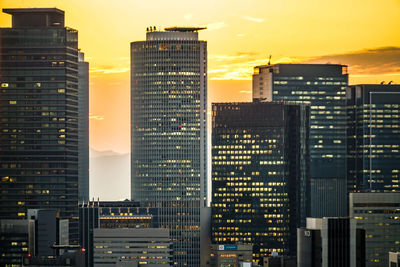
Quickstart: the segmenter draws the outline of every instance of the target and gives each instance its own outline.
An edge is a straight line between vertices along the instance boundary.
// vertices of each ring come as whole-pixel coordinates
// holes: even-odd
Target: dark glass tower
[[[64,26],[64,11],[54,8],[4,9],[3,12],[12,15],[12,28],[0,28],[1,51],[0,80],[0,163],[0,219],[27,218],[27,209],[50,208],[58,210],[61,218],[70,218],[70,241],[77,241],[77,223],[73,218],[77,216],[78,210],[78,32]]]
[[[366,192],[400,192],[400,112],[400,85],[355,85],[348,88],[347,94],[348,116],[348,130],[347,134],[348,138],[348,170],[349,192],[355,192],[359,191]]]
[[[79,201],[82,202],[82,201],[87,202],[89,201],[89,63],[84,60],[84,53],[80,52],[78,54],[78,117],[79,115],[78,124],[78,155],[79,159],[78,168],[79,183],[78,187],[79,195]]]
[[[309,107],[305,105],[298,105],[282,103],[217,103],[212,106],[213,118],[212,153],[212,242],[216,244],[253,244],[253,258],[262,263],[263,257],[270,256],[275,252],[281,255],[296,255],[296,228],[305,225],[305,219],[308,213],[309,201],[309,155],[308,151]]]
[[[131,43],[131,151],[131,198],[140,202],[143,207],[155,207],[159,208],[160,227],[170,228],[173,243],[174,263],[180,266],[200,266],[200,208],[205,205],[207,193],[207,163],[206,156],[207,152],[206,133],[207,85],[207,54],[206,41],[198,41],[198,31],[203,28],[168,28],[163,31],[156,31],[155,27],[149,27],[145,40]]]
[[[255,72],[253,76],[253,101],[294,101],[298,103],[307,103],[311,104],[310,117],[310,166],[311,188],[311,217],[338,216],[347,216],[346,167],[346,102],[345,97],[348,81],[347,66],[328,64],[275,64],[255,67]]]

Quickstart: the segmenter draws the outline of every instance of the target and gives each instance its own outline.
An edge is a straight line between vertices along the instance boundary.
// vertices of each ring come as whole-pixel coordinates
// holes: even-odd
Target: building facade
[[[54,8],[3,9],[3,12],[12,15],[12,28],[0,28],[1,41],[0,90],[1,95],[0,108],[0,129],[2,137],[0,141],[0,219],[26,219],[28,208],[53,208],[59,211],[61,218],[70,219],[70,242],[76,242],[78,238],[76,217],[78,212],[78,38],[77,31],[64,26],[64,11]]]
[[[348,81],[347,66],[326,64],[275,64],[255,67],[253,78],[253,101],[294,101],[298,103],[307,103],[311,104],[310,119],[310,165],[311,187],[311,217],[336,216],[347,216],[346,165],[346,88]]]
[[[324,218],[307,218],[307,224],[306,228],[299,228],[297,232],[298,236],[297,253],[297,266],[300,267],[358,267],[365,267],[365,230],[357,228],[357,223],[355,219],[349,218],[334,218],[326,217]]]
[[[224,245],[221,244],[217,245],[213,244],[211,247],[211,253],[210,264],[206,266],[215,267],[233,267],[252,266],[252,245],[248,244],[244,244],[234,245],[230,244]]]
[[[392,267],[399,267],[400,265],[400,252],[389,252],[389,265],[387,266]]]
[[[200,208],[206,205],[207,187],[207,137],[206,133],[207,87],[207,42],[198,40],[198,31],[204,28],[168,28],[162,32],[150,27],[146,35],[146,41],[131,42],[131,171],[131,198],[140,201],[142,207],[150,207],[159,208],[159,217],[160,227],[170,229],[173,242],[174,264],[192,266],[200,266]]]
[[[350,192],[400,192],[400,119],[400,85],[357,85],[351,86],[347,89],[348,123],[347,132],[348,139],[347,143],[348,147],[348,179]]]
[[[392,193],[386,192],[388,193],[350,193],[350,208],[350,216],[357,220],[357,225],[365,230],[366,234],[366,266],[369,267],[388,266],[388,252],[393,252],[400,251],[400,192]]]
[[[93,201],[85,203],[81,203],[79,207],[79,235],[80,239],[79,244],[86,251],[85,255],[87,266],[91,267],[94,266],[93,257],[94,253],[93,238],[94,229],[100,228],[103,229],[130,228],[158,228],[158,208],[141,208],[138,202],[126,200],[124,201]]]
[[[78,198],[80,202],[89,202],[89,63],[85,61],[84,57],[84,53],[80,52],[78,54],[78,117],[79,115],[78,124],[78,155],[79,159],[78,166],[78,173],[79,181],[78,188],[79,198]]]
[[[30,237],[34,236],[35,230],[35,220],[10,219],[12,220],[2,219],[0,222],[0,266],[4,266],[8,267],[13,266],[21,266],[22,262],[22,257],[25,255],[33,255],[35,249],[33,239],[30,239]]]
[[[130,261],[128,260],[138,261],[138,266],[151,266],[164,267],[171,266],[171,258],[172,258],[170,237],[168,229],[157,228],[141,229],[128,228],[108,229],[96,228],[98,229],[94,229],[94,266],[107,266],[111,267],[116,265],[119,261]]]
[[[262,265],[263,257],[270,256],[276,253],[280,255],[296,255],[296,228],[305,225],[305,218],[308,213],[309,201],[308,143],[309,107],[305,105],[298,105],[283,103],[215,103],[212,107],[213,122],[212,145],[212,240],[213,244],[253,244],[253,259]]]

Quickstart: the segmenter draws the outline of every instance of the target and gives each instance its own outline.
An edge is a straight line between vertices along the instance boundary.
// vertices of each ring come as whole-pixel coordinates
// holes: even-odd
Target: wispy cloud
[[[259,18],[247,16],[244,16],[241,18],[252,22],[260,23],[264,22],[264,19],[263,18]]]
[[[358,51],[338,54],[326,55],[311,57],[273,57],[271,62],[272,64],[283,63],[319,63],[344,64],[349,66],[349,72],[352,77],[390,76],[400,76],[400,47],[381,47],[383,48],[366,49]],[[215,69],[209,72],[209,78],[212,80],[252,80],[253,69],[255,66],[267,64],[269,58],[260,59],[260,53],[243,52],[231,55],[209,55],[210,65],[213,65]]]
[[[223,28],[227,26],[228,25],[223,22],[213,22],[215,23],[210,23],[205,25],[205,28],[206,26],[208,31],[213,30],[218,30]]]
[[[379,47],[381,48],[366,49],[359,51],[315,57],[304,62],[307,63],[321,63],[344,64],[349,66],[349,73],[352,75],[375,75],[388,74],[392,75],[400,72],[400,47]]]
[[[89,119],[94,120],[104,120],[104,116],[100,115],[94,115],[91,113],[89,113]]]
[[[238,92],[246,94],[251,94],[252,92],[253,91],[246,90],[242,90]]]
[[[122,73],[130,71],[130,69],[129,67],[125,68],[117,68],[109,66],[102,66],[104,67],[95,68],[97,67],[90,68],[89,71],[91,73],[112,74],[115,73]]]

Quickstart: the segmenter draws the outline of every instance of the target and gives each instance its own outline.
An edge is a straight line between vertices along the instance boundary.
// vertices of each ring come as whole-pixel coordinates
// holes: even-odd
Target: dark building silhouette
[[[347,163],[349,188],[349,192],[400,192],[400,107],[400,85],[374,85],[358,85],[350,86],[347,91],[348,120],[347,127],[348,162]]]
[[[0,220],[0,266],[21,266],[23,260],[27,259],[40,258],[45,260],[50,258],[54,258],[64,253],[64,251],[55,249],[53,245],[68,245],[69,241],[69,226],[68,219],[60,219],[55,209],[28,209],[28,219],[4,219]]]
[[[22,256],[30,254],[33,255],[34,250],[32,239],[30,242],[30,236],[34,235],[35,229],[35,224],[34,220],[10,219],[2,219],[0,222],[0,266],[17,266],[21,265],[22,261]]]
[[[357,224],[355,219],[345,218],[334,218],[327,217],[323,218],[307,218],[307,227],[297,229],[298,240],[297,247],[297,267],[321,267],[325,266],[336,267],[365,267],[365,229],[356,228]]]
[[[212,145],[212,240],[213,244],[253,244],[253,259],[262,264],[263,258],[277,253],[281,255],[296,255],[296,229],[305,225],[305,219],[308,213],[309,201],[309,161],[308,157],[309,107],[302,104],[297,105],[284,103],[214,103],[212,107],[213,122]]]
[[[3,12],[12,15],[12,28],[0,28],[1,43],[0,86],[0,130],[1,134],[0,145],[0,219],[27,219],[27,209],[56,209],[62,218],[70,220],[70,242],[77,242],[78,238],[77,220],[78,210],[78,56],[78,34],[76,30],[64,26],[64,11],[54,8],[28,8],[24,9],[4,9]]]
[[[298,103],[307,103],[311,104],[310,117],[310,166],[311,188],[311,217],[336,216],[347,216],[346,165],[346,88],[348,84],[347,66],[343,65],[323,64],[276,64],[255,67],[253,78],[253,101],[294,101]]]
[[[78,117],[78,156],[79,160],[78,165],[78,172],[79,182],[78,186],[79,198],[78,198],[80,202],[89,202],[89,63],[84,60],[84,53],[80,52],[78,54]]]
[[[173,27],[162,31],[152,27],[147,32],[145,41],[131,42],[131,189],[132,199],[140,201],[142,207],[159,208],[160,227],[169,228],[173,243],[174,258],[172,263],[181,266],[200,266],[204,257],[200,257],[201,239],[201,220],[205,219],[199,212],[206,205],[207,187],[207,115],[207,42],[198,40],[198,31],[205,28]]]

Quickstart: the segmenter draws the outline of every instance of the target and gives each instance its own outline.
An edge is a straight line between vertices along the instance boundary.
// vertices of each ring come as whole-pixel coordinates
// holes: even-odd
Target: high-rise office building
[[[308,213],[309,201],[309,186],[308,157],[309,107],[303,104],[273,103],[215,103],[212,107],[213,122],[212,145],[212,240],[213,244],[253,244],[253,259],[262,265],[264,257],[274,255],[296,255],[296,234],[297,228],[305,225],[305,219]]]
[[[390,193],[388,192],[383,193],[350,193],[349,200],[349,205],[350,217],[357,219],[357,226],[365,230],[366,266],[369,267],[388,266],[388,252],[393,252],[400,251],[400,192]]]
[[[84,60],[84,53],[80,52],[78,54],[78,124],[78,156],[79,160],[78,165],[78,172],[79,182],[78,186],[79,200],[81,203],[82,201],[87,202],[89,201],[89,63]]]
[[[173,242],[174,264],[192,266],[200,266],[200,208],[205,205],[207,193],[207,137],[206,133],[207,87],[207,42],[198,40],[198,32],[201,28],[172,27],[161,31],[151,26],[146,35],[146,41],[131,42],[131,171],[131,198],[141,202],[142,207],[159,207],[160,227],[170,228]]]
[[[322,218],[307,218],[306,228],[299,228],[297,232],[298,236],[297,255],[297,267],[324,267],[328,266],[337,267],[365,267],[365,230],[359,228],[355,219],[349,218],[339,218],[326,217]]]
[[[310,116],[310,165],[311,187],[311,217],[336,216],[347,216],[346,165],[346,102],[345,97],[348,81],[347,66],[327,64],[276,64],[276,65],[255,66],[253,78],[253,101],[294,101],[298,103],[310,103],[311,107]]]
[[[400,192],[400,92],[400,85],[374,85],[358,85],[350,86],[347,90],[348,124],[347,131],[348,161],[347,165],[349,189],[350,192]]]
[[[78,34],[76,30],[64,26],[64,11],[54,8],[28,8],[24,9],[4,9],[3,12],[12,15],[12,28],[0,28],[1,52],[0,79],[0,129],[1,133],[0,146],[0,219],[27,218],[27,208],[53,208],[59,211],[61,218],[70,219],[70,241],[77,241],[77,222],[73,218],[78,214]]]

